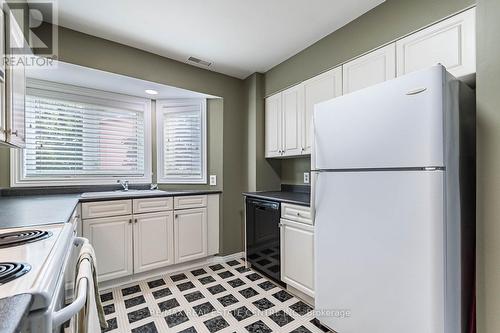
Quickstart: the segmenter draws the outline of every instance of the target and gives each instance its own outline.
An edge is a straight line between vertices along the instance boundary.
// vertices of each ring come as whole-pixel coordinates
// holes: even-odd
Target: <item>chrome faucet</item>
[[[123,190],[124,191],[128,191],[128,187],[129,183],[127,180],[117,180],[117,184],[118,182],[121,186],[122,184]]]

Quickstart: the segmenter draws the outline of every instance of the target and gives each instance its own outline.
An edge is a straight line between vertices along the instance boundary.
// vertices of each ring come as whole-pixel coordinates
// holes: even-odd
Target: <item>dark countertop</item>
[[[19,332],[21,328],[20,326],[28,312],[30,306],[32,301],[32,296],[29,294],[21,294],[12,297],[0,299],[0,332],[5,333],[10,333]]]
[[[243,195],[249,197],[269,200],[273,200],[288,203],[306,206],[310,206],[310,193],[299,192],[285,191],[264,191],[260,192],[244,192]]]
[[[0,197],[0,229],[40,225],[63,223],[67,222],[79,202],[106,201],[135,198],[141,198],[164,197],[194,195],[222,193],[216,190],[182,190],[180,191],[160,191],[153,193],[144,193],[131,191],[127,196],[119,193],[115,196],[108,195],[104,196],[81,197],[81,193],[75,194],[40,195],[8,196]]]
[[[80,199],[80,195],[76,194],[63,194],[59,195],[45,195],[0,197],[0,229],[60,223],[67,223]]]
[[[94,196],[86,197],[80,197],[80,202],[105,201],[117,200],[124,199],[133,199],[146,198],[161,197],[184,196],[193,195],[216,194],[223,193],[219,190],[180,190],[168,191],[160,190],[157,192],[150,192],[130,191],[129,195],[125,195],[119,192],[115,195]]]

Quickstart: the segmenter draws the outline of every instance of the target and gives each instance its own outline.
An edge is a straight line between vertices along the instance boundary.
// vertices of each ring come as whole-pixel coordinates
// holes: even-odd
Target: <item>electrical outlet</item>
[[[216,186],[216,175],[210,175],[210,180],[209,182],[210,186]]]
[[[304,172],[303,179],[304,184],[309,184],[310,182],[310,176],[309,172]]]

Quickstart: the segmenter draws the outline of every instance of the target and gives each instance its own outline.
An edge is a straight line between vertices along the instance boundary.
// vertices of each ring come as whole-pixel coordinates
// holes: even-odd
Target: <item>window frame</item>
[[[156,115],[156,157],[157,183],[160,184],[180,185],[189,184],[207,184],[208,165],[207,154],[208,129],[207,120],[207,100],[204,98],[197,98],[195,99],[179,99],[157,100],[155,109]],[[164,159],[164,135],[163,130],[164,114],[163,107],[180,107],[194,104],[199,104],[201,113],[202,125],[201,145],[202,149],[201,155],[202,161],[202,178],[169,177],[164,175],[163,161]]]
[[[28,177],[24,176],[23,149],[11,150],[10,163],[10,186],[15,187],[54,186],[104,185],[116,184],[118,179],[123,179],[127,180],[132,184],[147,183],[151,183],[152,179],[152,158],[151,121],[152,105],[151,100],[143,98],[70,85],[35,79],[27,79],[27,91],[34,90],[44,97],[61,98],[73,98],[77,101],[91,103],[105,106],[133,108],[133,109],[144,113],[144,174],[141,176],[122,175],[112,176],[107,175],[103,176],[89,175],[44,177]]]

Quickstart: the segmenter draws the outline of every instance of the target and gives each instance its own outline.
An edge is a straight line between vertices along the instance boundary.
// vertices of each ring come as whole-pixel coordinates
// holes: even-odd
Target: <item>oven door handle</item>
[[[65,322],[69,320],[74,316],[82,309],[85,304],[87,300],[87,296],[88,292],[89,284],[92,280],[92,269],[89,260],[82,260],[79,267],[79,273],[75,276],[81,276],[78,282],[78,288],[76,296],[71,304],[70,304],[56,312],[52,314],[52,319],[53,327],[57,327]],[[78,246],[89,242],[86,238],[76,237],[73,245]],[[81,272],[84,274],[79,274]]]

